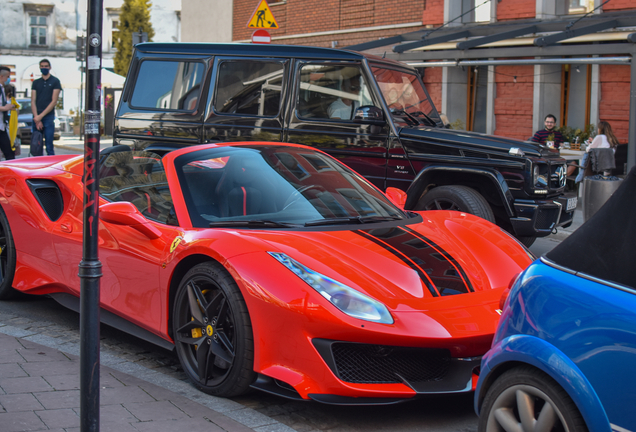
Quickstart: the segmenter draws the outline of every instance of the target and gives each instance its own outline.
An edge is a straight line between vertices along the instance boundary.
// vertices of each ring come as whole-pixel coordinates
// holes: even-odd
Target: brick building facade
[[[612,123],[619,141],[626,142],[628,138],[630,75],[630,66],[625,64],[587,66],[569,65],[489,65],[470,71],[456,67],[428,67],[423,69],[424,81],[438,109],[446,114],[450,121],[465,125],[467,129],[527,140],[537,128],[542,128],[544,116],[549,113],[555,114],[560,124],[583,129],[587,122],[595,124],[601,119]],[[470,2],[451,0],[325,0],[317,3],[304,0],[269,1],[269,6],[280,28],[270,30],[273,43],[341,48],[362,43],[437,27],[459,17],[444,28],[461,28],[476,21],[491,25],[517,22],[577,19],[600,5],[602,0],[561,0],[498,0],[482,6],[480,0],[474,0],[471,5],[479,7],[473,12],[460,8]],[[253,30],[246,25],[261,0],[233,0],[232,41],[249,41]],[[613,0],[593,12],[592,16],[619,11],[636,13],[636,4],[631,0]],[[392,43],[369,51],[375,54],[391,53]],[[477,17],[477,10],[487,8],[486,19]],[[612,29],[601,36],[608,38],[622,30]],[[437,45],[440,50],[458,42]],[[471,88],[477,88],[472,99],[469,95]],[[486,110],[480,113],[471,111]]]

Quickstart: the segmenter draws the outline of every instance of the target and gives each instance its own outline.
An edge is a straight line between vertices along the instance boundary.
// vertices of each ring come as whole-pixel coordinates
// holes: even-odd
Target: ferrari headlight
[[[363,320],[381,323],[390,324],[394,322],[392,317],[385,305],[341,283],[314,271],[305,266],[283,253],[271,252],[267,252],[273,257],[290,270],[324,297],[344,313],[352,317]]]

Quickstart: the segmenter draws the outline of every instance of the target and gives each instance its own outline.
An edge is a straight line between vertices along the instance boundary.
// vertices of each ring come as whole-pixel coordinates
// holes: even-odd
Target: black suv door
[[[353,169],[361,173],[381,190],[385,189],[386,171],[387,145],[389,130],[388,125],[380,126],[359,123],[354,120],[354,113],[357,108],[370,105],[380,107],[380,104],[369,85],[369,80],[365,75],[360,63],[352,62],[334,62],[298,61],[295,68],[294,90],[287,113],[288,122],[283,137],[284,141],[308,145],[322,149]]]
[[[282,115],[286,93],[286,83],[289,59],[267,59],[236,57],[217,57],[212,75],[204,128],[204,138],[206,142],[215,141],[282,141]]]

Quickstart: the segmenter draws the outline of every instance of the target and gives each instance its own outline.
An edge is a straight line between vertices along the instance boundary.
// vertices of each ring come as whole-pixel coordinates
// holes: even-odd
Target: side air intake
[[[64,204],[61,192],[58,186],[54,181],[46,179],[31,179],[26,181],[32,192],[47,215],[50,220],[54,222],[60,218],[63,212]]]

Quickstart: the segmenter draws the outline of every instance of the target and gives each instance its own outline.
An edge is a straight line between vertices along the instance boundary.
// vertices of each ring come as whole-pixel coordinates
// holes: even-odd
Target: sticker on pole
[[[99,123],[85,123],[84,132],[85,135],[99,135]]]
[[[257,29],[259,30],[255,30],[251,37],[252,43],[269,44],[271,43],[271,37],[268,31],[263,29]]]
[[[252,15],[247,25],[248,28],[268,28],[278,29],[279,27],[276,20],[273,15],[266,1],[267,0],[261,0],[258,6]]]

